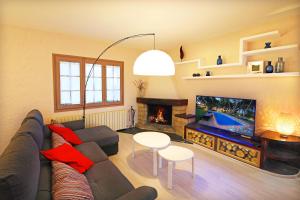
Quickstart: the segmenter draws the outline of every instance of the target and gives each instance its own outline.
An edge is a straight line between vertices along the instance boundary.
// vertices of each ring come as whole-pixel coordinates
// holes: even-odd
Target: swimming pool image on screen
[[[242,99],[230,98],[218,97],[200,96],[196,96],[196,119],[198,123],[209,126],[230,131],[236,133],[244,135],[249,137],[253,136],[255,127],[255,117],[256,101],[249,99]]]

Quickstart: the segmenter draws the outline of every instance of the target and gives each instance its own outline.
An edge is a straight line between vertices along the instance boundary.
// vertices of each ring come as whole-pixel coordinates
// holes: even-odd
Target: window
[[[54,107],[56,112],[59,111],[73,110],[82,109],[83,103],[85,82],[95,60],[96,59],[82,57],[53,54],[53,64],[54,86]],[[124,100],[123,97],[124,92],[123,83],[123,69],[124,63],[120,61],[106,60],[100,60],[95,64],[94,69],[91,73],[90,78],[86,87],[86,108],[92,108],[110,106],[116,106],[123,105]]]

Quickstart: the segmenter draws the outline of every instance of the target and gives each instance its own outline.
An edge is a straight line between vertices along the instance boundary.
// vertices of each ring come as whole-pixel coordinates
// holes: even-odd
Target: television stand
[[[184,138],[185,140],[205,147],[227,156],[228,156],[256,167],[261,167],[261,149],[259,143],[247,138],[222,130],[202,125],[196,122],[185,125]]]

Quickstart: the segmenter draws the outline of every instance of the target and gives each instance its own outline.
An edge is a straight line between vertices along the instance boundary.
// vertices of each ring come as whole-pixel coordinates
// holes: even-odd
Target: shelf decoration
[[[247,66],[247,57],[249,56],[265,54],[274,52],[278,52],[292,50],[298,50],[298,44],[291,44],[268,48],[252,50],[247,50],[247,43],[255,40],[260,39],[275,37],[279,37],[280,35],[278,30],[274,31],[263,33],[251,36],[241,38],[240,40],[239,61],[235,63],[229,63],[217,65],[213,65],[201,66],[200,63],[200,59],[193,60],[176,63],[177,65],[182,64],[196,62],[199,69],[220,69],[225,68],[238,67]],[[279,74],[281,75],[272,73],[268,74],[261,73],[251,74],[241,74],[227,75],[213,76],[191,77],[181,77],[186,80],[203,79],[212,79],[217,78],[215,79],[228,78],[243,78],[276,77],[300,77],[300,72],[285,72],[284,73],[282,69],[277,71],[282,73]],[[265,44],[268,46],[272,45],[271,44]],[[258,71],[261,71],[260,67]],[[276,67],[275,70],[276,72]]]

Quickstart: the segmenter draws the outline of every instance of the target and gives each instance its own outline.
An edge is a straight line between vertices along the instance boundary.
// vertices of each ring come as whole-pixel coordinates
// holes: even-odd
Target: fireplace
[[[137,100],[138,109],[137,122],[137,127],[142,129],[158,131],[176,133],[183,136],[184,127],[187,123],[191,121],[191,118],[186,118],[186,111],[188,100],[186,99],[166,99],[150,98],[146,98],[139,97]]]
[[[164,105],[148,104],[148,114],[147,118],[149,123],[159,124],[164,125],[172,125],[172,106],[170,105]]]

